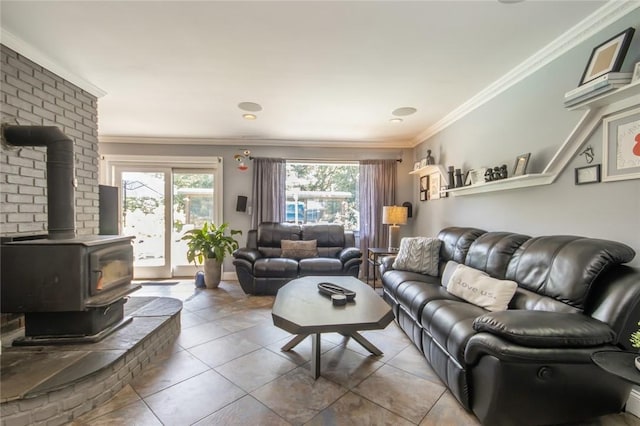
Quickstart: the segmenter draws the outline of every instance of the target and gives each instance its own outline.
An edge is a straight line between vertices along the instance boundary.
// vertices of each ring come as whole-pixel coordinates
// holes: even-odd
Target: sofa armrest
[[[361,250],[355,247],[347,247],[340,251],[338,255],[338,257],[343,264],[347,262],[352,259],[358,259],[362,257],[362,253]]]
[[[263,257],[259,250],[255,249],[247,248],[239,248],[233,252],[234,258],[239,259],[243,259],[248,261],[252,264],[257,260]]]
[[[539,311],[515,310],[497,312],[492,312],[476,318],[473,323],[473,327],[476,331],[491,333],[513,343],[527,347],[540,348],[566,348],[589,347],[612,343],[615,339],[615,332],[606,324],[583,314]]]
[[[394,255],[389,255],[383,257],[379,259],[379,267],[380,277],[382,277],[386,271],[393,270],[393,264],[395,260],[396,256]]]

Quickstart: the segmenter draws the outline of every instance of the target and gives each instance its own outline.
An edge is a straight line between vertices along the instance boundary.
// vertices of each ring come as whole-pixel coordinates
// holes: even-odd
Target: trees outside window
[[[293,223],[335,223],[342,224],[346,230],[358,231],[359,227],[359,212],[358,193],[359,165],[355,163],[322,163],[300,162],[287,162],[286,192],[287,197],[286,214],[286,221]]]

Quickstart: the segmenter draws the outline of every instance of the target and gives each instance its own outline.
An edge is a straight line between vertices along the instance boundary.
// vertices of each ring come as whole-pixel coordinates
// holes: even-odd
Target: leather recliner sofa
[[[488,232],[473,228],[449,227],[440,232],[439,277],[393,269],[394,256],[383,258],[380,266],[384,298],[392,306],[398,323],[460,403],[485,425],[539,425],[575,422],[620,411],[629,396],[631,385],[593,364],[591,357],[597,351],[631,349],[629,339],[640,319],[640,270],[623,265],[636,255],[629,246],[611,241],[570,236],[531,237],[508,232]],[[497,279],[516,281],[516,293],[505,311],[491,312],[450,294],[440,283],[447,262],[451,260],[484,272]]]
[[[286,223],[265,222],[259,225],[257,230],[249,230],[246,247],[238,249],[233,253],[237,276],[243,290],[248,294],[275,295],[280,287],[299,276],[320,275],[347,275],[358,277],[363,252],[355,246],[355,238],[353,232],[344,230],[343,225],[333,224],[320,224],[298,225]],[[317,256],[299,259],[284,257],[281,245],[282,240],[299,241],[316,241]]]

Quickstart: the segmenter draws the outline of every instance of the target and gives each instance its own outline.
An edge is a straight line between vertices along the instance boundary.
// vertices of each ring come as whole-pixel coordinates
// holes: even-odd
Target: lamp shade
[[[383,206],[383,216],[382,223],[392,225],[403,225],[407,223],[408,211],[407,207],[397,206]]]

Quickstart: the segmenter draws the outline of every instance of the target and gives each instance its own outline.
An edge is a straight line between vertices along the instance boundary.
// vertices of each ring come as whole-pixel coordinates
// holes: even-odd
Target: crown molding
[[[0,35],[0,43],[8,47],[53,73],[84,90],[94,96],[98,98],[105,96],[108,93],[83,78],[61,66],[41,51],[30,44],[17,37],[2,27]]]
[[[546,65],[631,12],[640,7],[640,1],[634,0],[611,0],[586,18],[523,62],[445,116],[416,137],[412,142],[412,147],[415,147],[446,128],[516,84],[520,82]]]
[[[291,140],[273,139],[221,138],[195,138],[173,137],[104,136],[98,136],[99,143],[122,144],[148,144],[171,145],[200,145],[223,146],[237,146],[241,145],[260,146],[268,146],[295,147],[299,148],[303,147],[322,148],[334,147],[339,148],[413,148],[411,140],[385,141],[355,141],[333,140]]]

